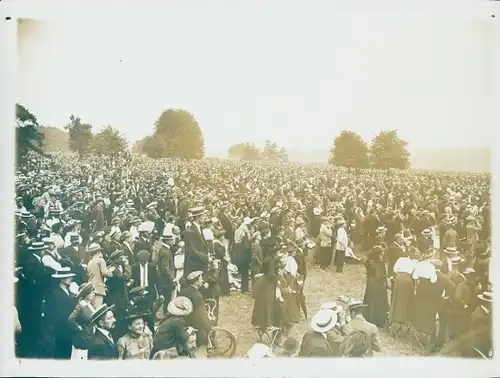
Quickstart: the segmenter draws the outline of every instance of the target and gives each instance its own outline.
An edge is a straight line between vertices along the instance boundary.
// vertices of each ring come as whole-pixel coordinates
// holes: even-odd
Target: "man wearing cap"
[[[357,300],[353,300],[349,305],[349,309],[351,317],[350,328],[354,331],[363,331],[369,336],[370,340],[370,345],[366,356],[373,356],[373,351],[377,352],[381,352],[382,350],[377,326],[369,322],[364,318],[363,313],[365,306],[362,301]]]
[[[349,243],[347,232],[345,228],[346,223],[344,219],[342,218],[337,221],[338,227],[336,241],[336,251],[334,261],[335,266],[338,273],[342,273],[343,269],[346,251],[348,247]]]
[[[171,299],[174,288],[175,271],[173,254],[171,250],[174,234],[168,234],[163,236],[161,243],[161,246],[157,254],[156,263],[158,269],[159,283],[161,289],[160,293],[164,296],[165,300],[163,304],[164,312],[166,311],[167,306]]]
[[[75,275],[67,269],[62,268],[51,276],[58,282],[47,299],[47,304],[45,312],[45,320],[48,327],[49,334],[52,335],[54,346],[52,357],[56,359],[70,359],[72,351],[72,336],[71,329],[68,322],[68,317],[74,309],[76,305],[76,301],[69,289]]]
[[[493,353],[492,326],[493,321],[492,308],[493,297],[492,292],[483,292],[477,295],[479,301],[479,305],[472,314],[470,331],[472,348],[476,349],[488,358],[491,358]]]
[[[112,311],[113,306],[109,307],[106,303],[98,308],[97,308],[91,318],[91,323],[95,325],[96,329],[94,335],[90,341],[88,352],[88,360],[111,360],[118,359],[118,353],[113,336],[113,332],[115,328],[116,320]]]
[[[457,248],[458,236],[457,232],[454,228],[455,220],[455,218],[447,218],[442,222],[444,222],[446,229],[443,234],[442,241],[440,246],[443,251],[447,248]]]
[[[113,271],[117,268],[111,267],[108,269],[106,262],[102,255],[102,251],[101,247],[97,244],[92,244],[89,248],[88,252],[90,256],[90,260],[88,264],[87,271],[89,280],[93,285],[95,289],[95,295],[92,304],[96,309],[101,306],[105,297],[107,293],[107,288],[104,281],[105,278],[113,277]]]
[[[206,358],[207,354],[208,336],[211,329],[211,323],[209,319],[207,310],[205,306],[205,301],[200,291],[200,290],[203,285],[203,272],[199,271],[189,273],[185,281],[187,285],[180,290],[179,296],[188,298],[191,302],[193,306],[193,310],[191,314],[185,317],[186,322],[188,326],[191,326],[198,330],[197,343],[198,348],[196,354],[196,358]]]
[[[58,251],[61,257],[67,259],[71,264],[72,269],[76,275],[74,281],[79,285],[86,281],[87,278],[85,270],[82,264],[85,259],[88,263],[89,258],[86,256],[88,255],[84,248],[80,246],[80,236],[77,234],[73,234],[70,238],[71,245],[62,249]]]
[[[208,270],[209,254],[209,248],[203,236],[201,227],[202,217],[205,213],[204,207],[197,207],[190,210],[193,218],[191,226],[187,228],[184,234],[185,252],[184,275],[186,276],[195,271],[199,270],[206,274]]]

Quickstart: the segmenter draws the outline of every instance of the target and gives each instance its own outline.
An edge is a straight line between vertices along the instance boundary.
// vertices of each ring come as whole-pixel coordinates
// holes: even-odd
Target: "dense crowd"
[[[289,356],[368,356],[384,350],[377,333],[382,329],[397,326],[397,332],[410,327],[427,336],[429,351],[439,351],[448,340],[463,340],[460,354],[491,356],[491,289],[489,269],[491,225],[490,204],[491,175],[367,170],[355,172],[339,168],[304,167],[291,164],[260,164],[220,161],[155,160],[127,154],[110,157],[89,156],[79,159],[58,154],[45,157],[33,154],[18,169],[16,176],[15,314],[16,355],[24,358],[99,359],[206,358],[211,329],[218,324],[219,298],[236,290],[253,295],[254,305],[251,322],[261,335],[275,335],[275,349]],[[324,305],[311,317],[310,329],[299,342],[289,335],[295,324],[308,317],[304,289],[309,269],[323,269],[325,276],[343,273],[345,264],[365,264],[366,288],[363,300],[341,297]],[[273,350],[258,342],[246,355],[251,358],[273,355]],[[207,298],[216,303],[213,320],[206,308]]]

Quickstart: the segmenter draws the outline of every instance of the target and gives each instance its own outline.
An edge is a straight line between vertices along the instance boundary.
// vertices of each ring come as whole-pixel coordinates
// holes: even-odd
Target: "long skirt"
[[[393,283],[391,295],[391,305],[389,318],[391,322],[405,323],[411,321],[411,314],[414,297],[414,287],[411,275],[407,273],[398,273]]]
[[[382,328],[386,325],[387,313],[389,310],[389,306],[386,285],[384,281],[384,278],[378,279],[374,277],[368,277],[364,300],[364,304],[368,305],[365,309],[365,319],[369,322],[375,324],[377,327]]]

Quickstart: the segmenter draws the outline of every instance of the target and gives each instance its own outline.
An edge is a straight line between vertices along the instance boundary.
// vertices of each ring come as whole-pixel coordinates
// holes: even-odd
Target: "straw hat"
[[[168,313],[175,316],[185,316],[191,314],[193,310],[193,306],[191,301],[188,297],[179,296],[169,302],[167,309]]]
[[[320,333],[324,333],[334,328],[336,324],[338,319],[337,314],[334,310],[325,309],[323,310],[319,310],[314,316],[311,321],[311,328],[315,331]]]

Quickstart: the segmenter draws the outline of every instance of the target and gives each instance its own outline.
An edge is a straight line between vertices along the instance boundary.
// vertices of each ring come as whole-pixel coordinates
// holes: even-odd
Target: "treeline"
[[[406,169],[410,167],[410,155],[407,149],[408,143],[399,137],[396,130],[384,130],[377,134],[371,142],[370,146],[362,139],[360,135],[349,130],[344,130],[335,138],[333,146],[330,151],[329,165],[340,166],[355,169],[364,169],[368,168],[379,169],[388,169],[392,168],[401,169]]]
[[[68,150],[77,153],[80,157],[90,153],[101,155],[112,155],[126,151],[129,147],[126,138],[116,127],[106,126],[94,135],[91,124],[85,122],[79,117],[71,115],[68,122],[64,127],[67,133],[54,128],[44,127],[39,124],[36,116],[22,105],[16,103],[16,122],[17,160],[22,159],[28,150],[34,150],[40,153],[57,150],[65,152],[62,146],[66,145]],[[132,152],[146,155],[152,158],[202,159],[205,154],[204,138],[201,128],[193,115],[186,110],[178,109],[167,109],[162,112],[154,124],[153,133],[136,142],[132,148]],[[383,130],[371,141],[370,146],[356,133],[345,129],[335,138],[330,153],[329,164],[356,169],[374,168],[379,169],[407,169],[410,165],[407,143],[398,136],[397,130]],[[229,157],[250,161],[261,160],[279,162],[288,161],[288,150],[274,142],[267,140],[262,148],[248,142],[236,144],[229,147],[228,152]],[[51,148],[47,149],[47,143],[51,144]]]
[[[92,125],[84,122],[78,117],[71,115],[68,122],[64,127],[68,134],[51,127],[44,127],[39,124],[35,115],[33,114],[21,104],[16,104],[16,125],[17,159],[18,162],[24,158],[28,150],[34,150],[42,154],[46,151],[70,151],[75,152],[81,157],[89,153],[100,155],[112,155],[126,151],[128,147],[128,143],[124,135],[116,128],[109,125],[104,127],[98,132],[94,134],[92,131]],[[63,142],[66,137],[66,146],[63,147]],[[50,148],[46,147],[50,144]]]
[[[256,145],[248,142],[244,143],[235,144],[229,147],[228,152],[228,156],[233,159],[237,159],[249,161],[265,160],[270,161],[281,161],[283,162],[288,161],[288,154],[287,150],[283,147],[279,147],[276,142],[271,142],[270,140],[266,140],[264,147],[261,149],[255,146]]]

